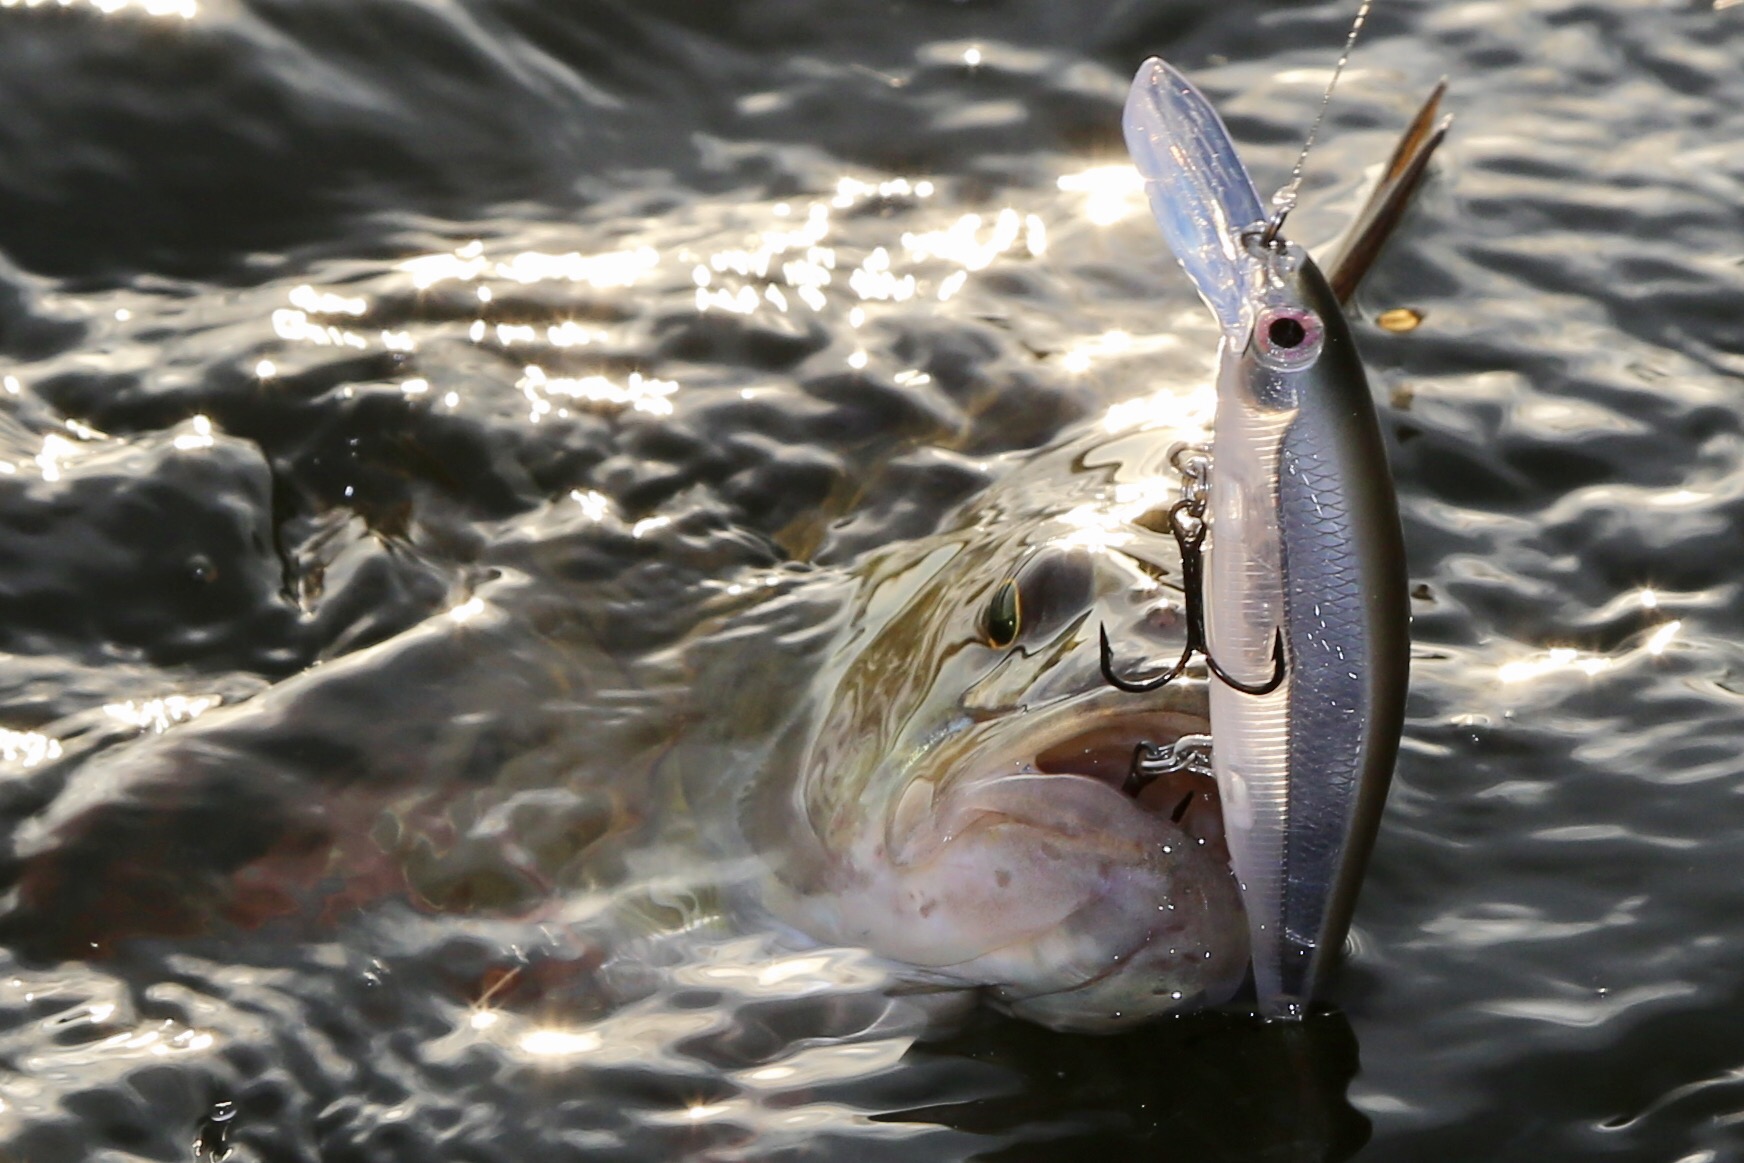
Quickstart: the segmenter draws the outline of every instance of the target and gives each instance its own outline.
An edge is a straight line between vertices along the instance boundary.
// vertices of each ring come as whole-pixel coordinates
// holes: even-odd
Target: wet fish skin
[[[822,941],[866,947],[939,985],[981,987],[997,1007],[1059,1029],[1107,1030],[1175,1010],[1223,1002],[1240,986],[1249,953],[1246,926],[1209,786],[1167,780],[1136,798],[1120,791],[1135,744],[1205,730],[1205,684],[1198,676],[1142,700],[1112,690],[1101,680],[1096,627],[1104,622],[1136,649],[1168,656],[1180,649],[1179,593],[1157,578],[1179,578],[1172,541],[1131,522],[1145,506],[1114,503],[1117,492],[1142,480],[1166,488],[1166,452],[1190,431],[1161,423],[1142,433],[1095,432],[1030,458],[938,535],[883,552],[860,573],[810,688],[800,742],[790,757],[770,764],[736,805],[747,851],[766,866],[760,904],[786,925]],[[1007,580],[1017,584],[1024,630],[1007,646],[988,641],[984,615]],[[1180,822],[1169,817],[1186,793],[1193,799]],[[1091,537],[1082,525],[1094,513],[1103,524]]]

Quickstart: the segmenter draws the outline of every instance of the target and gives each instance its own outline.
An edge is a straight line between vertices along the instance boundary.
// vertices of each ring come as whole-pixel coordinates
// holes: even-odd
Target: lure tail
[[[1451,115],[1438,117],[1440,103],[1448,85],[1445,79],[1438,83],[1403,134],[1379,180],[1324,265],[1329,285],[1340,302],[1347,304],[1407,211],[1428,172],[1429,161],[1444,139],[1452,121]]]

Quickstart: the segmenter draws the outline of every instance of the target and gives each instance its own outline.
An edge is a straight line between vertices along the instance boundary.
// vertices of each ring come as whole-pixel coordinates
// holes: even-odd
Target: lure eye
[[[1303,369],[1313,364],[1319,355],[1324,337],[1324,327],[1315,312],[1300,308],[1268,308],[1262,312],[1256,324],[1254,335],[1254,348],[1261,362],[1274,370],[1287,371]]]
[[[1018,587],[1015,579],[1007,579],[997,587],[983,616],[982,631],[989,644],[996,648],[1008,647],[1018,636],[1021,620],[1021,606]]]
[[[1306,337],[1306,330],[1299,320],[1286,316],[1279,316],[1271,321],[1268,331],[1268,336],[1271,346],[1282,349],[1292,349],[1300,346]]]

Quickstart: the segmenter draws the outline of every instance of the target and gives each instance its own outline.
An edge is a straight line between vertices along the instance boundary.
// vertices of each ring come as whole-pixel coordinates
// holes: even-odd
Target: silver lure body
[[[1166,239],[1222,326],[1210,494],[1206,607],[1209,651],[1227,674],[1243,684],[1263,685],[1282,646],[1285,680],[1269,694],[1250,694],[1213,679],[1210,705],[1214,761],[1234,869],[1249,920],[1257,998],[1268,1014],[1296,1014],[1313,997],[1345,937],[1397,753],[1408,667],[1407,587],[1398,513],[1375,411],[1358,354],[1336,297],[1305,251],[1269,230],[1252,184],[1210,102],[1173,68],[1154,58],[1139,70],[1126,110],[1126,135]]]

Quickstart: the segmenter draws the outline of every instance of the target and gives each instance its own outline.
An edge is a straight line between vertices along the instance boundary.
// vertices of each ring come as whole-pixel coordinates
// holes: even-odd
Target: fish
[[[1322,774],[1292,758],[1284,798],[1257,795],[1236,743],[1247,698],[1295,715],[1324,667],[1318,627],[1300,619],[1296,591],[1233,600],[1267,536],[1291,551],[1299,527],[1278,516],[1273,534],[1230,533],[1234,454],[1218,443],[1248,419],[1223,420],[1225,387],[1242,389],[1246,354],[1226,333],[1208,494],[1205,593],[1168,515],[1183,497],[1182,454],[1207,434],[1168,387],[1000,467],[996,480],[929,533],[857,555],[841,568],[782,561],[764,541],[735,532],[705,537],[714,515],[634,526],[609,509],[558,503],[505,526],[479,553],[479,582],[453,610],[164,733],[114,748],[96,739],[16,793],[0,939],[41,959],[110,955],[138,938],[198,939],[241,931],[318,938],[388,900],[432,913],[513,917],[561,942],[581,907],[706,880],[708,909],[802,942],[869,949],[914,993],[978,993],[999,1009],[1054,1029],[1098,1032],[1232,999],[1252,972],[1262,1006],[1282,1011],[1319,989],[1348,920],[1397,731],[1396,706],[1370,698],[1356,763],[1316,801],[1295,796]],[[1363,448],[1333,456],[1381,518],[1392,511],[1372,413],[1340,307],[1407,205],[1446,124],[1432,126],[1439,89],[1406,136],[1321,284],[1299,247],[1280,250],[1323,332],[1313,383],[1333,374]],[[1211,153],[1185,168],[1222,186],[1181,197],[1248,227],[1232,146],[1205,98],[1147,65],[1138,99],[1171,101],[1210,133]],[[1106,681],[1103,634],[1128,658],[1176,658],[1208,611],[1208,654],[1171,681],[1137,693]],[[1281,640],[1286,675],[1274,696],[1236,696],[1204,663],[1214,657],[1235,676],[1262,673]],[[1402,577],[1383,530],[1344,529],[1333,541],[1375,536],[1357,576],[1385,592]],[[1364,683],[1382,683],[1403,639],[1388,637],[1351,666]],[[1273,933],[1293,924],[1316,943],[1305,970]],[[1243,262],[1236,240],[1212,239],[1222,256],[1197,260],[1210,273]],[[731,575],[714,607],[674,597],[703,590]],[[1303,865],[1289,846],[1299,836],[1320,862]]]
[[[1125,431],[1095,430],[1031,457],[936,535],[874,557],[862,572],[808,697],[815,707],[797,754],[736,798],[729,811],[765,872],[759,899],[775,918],[818,940],[863,947],[939,980],[978,987],[997,1008],[1056,1029],[1105,1032],[1171,1012],[1227,1003],[1251,974],[1257,1006],[1267,1017],[1298,1017],[1320,992],[1342,947],[1400,743],[1409,652],[1406,572],[1397,508],[1374,404],[1342,305],[1402,212],[1447,124],[1434,125],[1439,88],[1413,123],[1327,276],[1266,214],[1215,108],[1181,73],[1154,57],[1138,71],[1125,112],[1125,132],[1167,242],[1220,325],[1215,414],[1208,458],[1174,402]],[[1184,451],[1209,464],[1197,533],[1209,541],[1202,577],[1197,542],[1180,531]],[[1183,660],[1161,681],[1128,682],[1109,672],[1110,630],[1124,653]]]

